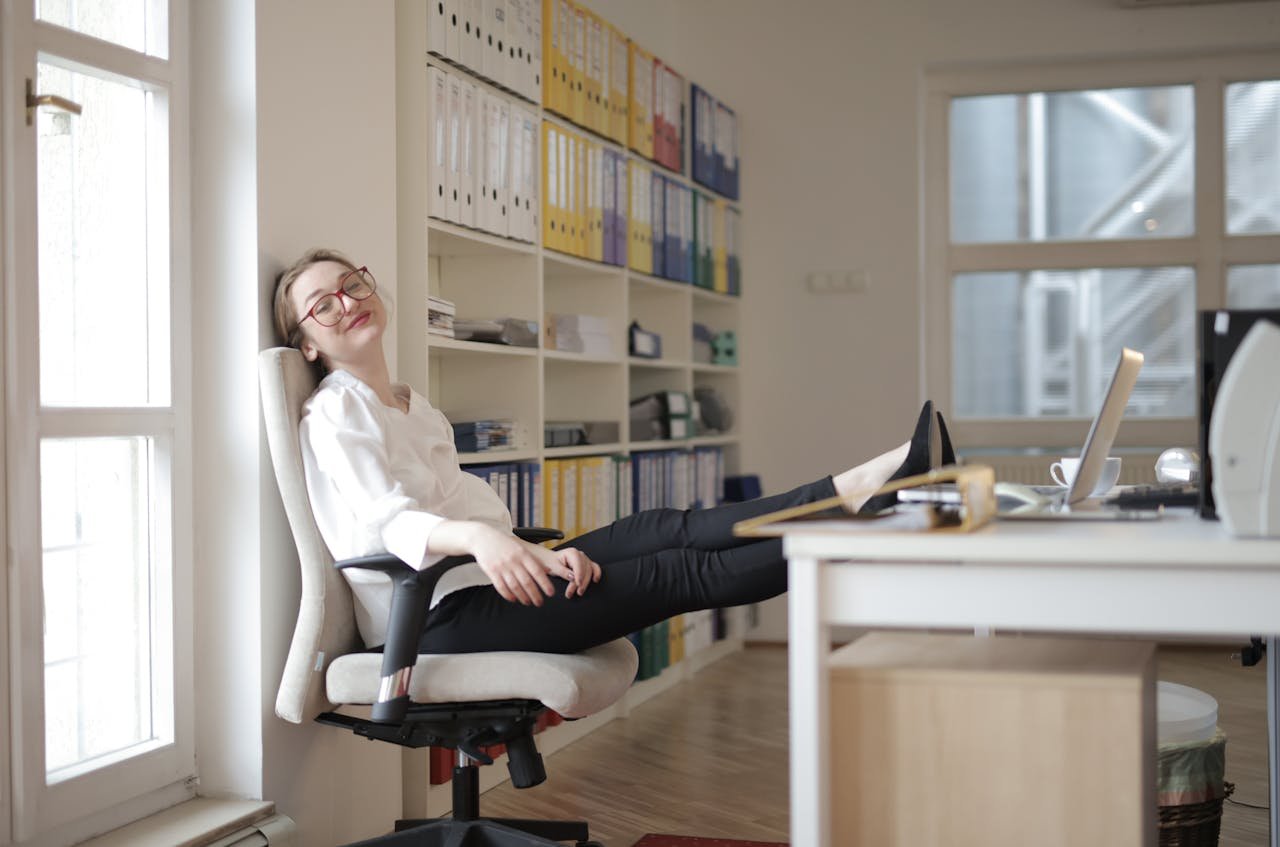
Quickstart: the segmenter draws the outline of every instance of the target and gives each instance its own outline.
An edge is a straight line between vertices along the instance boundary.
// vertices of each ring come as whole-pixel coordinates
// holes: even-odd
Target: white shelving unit
[[[398,375],[448,415],[505,413],[514,416],[521,439],[516,450],[459,455],[463,465],[717,446],[724,448],[726,473],[738,471],[739,439],[736,431],[671,441],[631,441],[628,422],[629,400],[657,390],[679,390],[690,394],[701,385],[715,387],[735,410],[741,399],[738,368],[693,362],[692,323],[741,334],[739,298],[546,249],[540,243],[529,244],[428,216],[428,173],[433,140],[429,128],[428,67],[442,68],[537,115],[621,151],[620,147],[427,51],[427,5],[419,0],[397,0],[397,216],[398,264],[393,318],[396,324]],[[542,329],[548,313],[573,313],[605,318],[615,335],[615,349],[607,356],[469,342],[427,335],[427,297],[432,294],[454,302],[459,318],[512,317],[535,320]],[[554,727],[537,736],[540,751],[548,754],[631,709],[741,645],[746,615],[734,609],[729,619],[732,636],[666,669],[660,676],[637,683],[622,701],[600,714]],[[427,757],[420,751],[404,751],[405,815],[431,817],[449,812],[449,785],[427,787]],[[568,420],[615,421],[622,436],[619,443],[557,448],[542,447],[544,422]],[[662,336],[662,359],[628,356],[628,328],[633,321]],[[667,177],[708,192],[687,177],[625,151],[628,159],[639,159]],[[506,780],[506,766],[481,769],[482,790]]]

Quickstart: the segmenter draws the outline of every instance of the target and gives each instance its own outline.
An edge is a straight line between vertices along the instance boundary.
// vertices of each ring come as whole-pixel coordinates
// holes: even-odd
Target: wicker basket
[[[1203,802],[1169,806],[1159,806],[1158,829],[1160,847],[1218,847],[1223,803],[1234,791],[1234,783],[1224,782],[1224,797]]]

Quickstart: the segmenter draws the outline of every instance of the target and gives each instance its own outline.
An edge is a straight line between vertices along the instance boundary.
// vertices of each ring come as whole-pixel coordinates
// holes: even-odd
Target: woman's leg
[[[713,551],[727,549],[751,543],[757,539],[734,537],[733,526],[737,522],[791,507],[831,497],[837,493],[830,476],[781,494],[700,510],[654,509],[642,511],[580,536],[560,546],[579,549],[590,558],[602,564],[637,557],[667,549],[684,548]]]
[[[750,539],[734,537],[732,529],[736,522],[838,495],[847,499],[851,511],[859,511],[874,491],[891,479],[929,470],[929,423],[932,418],[932,406],[927,402],[911,441],[833,477],[827,477],[778,495],[701,510],[654,509],[638,513],[578,537],[562,546],[577,548],[597,562],[604,563],[672,548],[691,548],[699,550],[723,550],[750,543]]]
[[[763,601],[786,591],[787,569],[779,539],[766,539],[725,550],[670,549],[609,562],[601,581],[590,586],[584,595],[564,598],[565,580],[552,578],[557,590],[538,607],[506,602],[490,587],[468,589],[446,596],[430,614],[418,649],[425,653],[460,653],[505,650],[569,653],[597,646],[684,612]]]

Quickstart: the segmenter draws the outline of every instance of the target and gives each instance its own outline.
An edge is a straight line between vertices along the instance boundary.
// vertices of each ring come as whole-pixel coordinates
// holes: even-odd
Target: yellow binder
[[[545,119],[542,123],[541,166],[541,183],[543,187],[541,199],[542,231],[542,242],[546,247],[554,249],[555,235],[554,193],[551,189],[555,181],[555,128]]]
[[[560,63],[560,76],[557,82],[556,112],[566,118],[571,116],[572,63],[573,17],[571,0],[556,0],[558,44]]]
[[[629,48],[628,103],[630,114],[628,146],[645,158],[653,159],[653,82],[654,56],[630,41]]]
[[[628,117],[630,113],[628,105],[629,42],[618,28],[608,25],[608,35],[610,43],[609,54],[610,69],[609,78],[611,108],[609,118],[608,137],[623,147],[627,146],[628,134]]]
[[[584,116],[583,125],[597,133],[601,133],[600,111],[603,80],[602,48],[603,22],[598,16],[588,10],[584,10],[585,46],[584,73]]]
[[[567,253],[574,253],[576,243],[579,237],[577,215],[576,194],[574,186],[576,180],[575,137],[573,133],[562,128],[558,130],[560,135],[560,163],[559,184],[562,219],[564,224],[561,230],[562,236],[558,249]]]
[[[579,499],[578,482],[578,460],[572,459],[567,459],[562,461],[560,476],[561,492],[562,530],[567,540],[576,537],[581,531],[578,522],[578,503]]]
[[[571,3],[571,25],[570,80],[571,86],[570,119],[581,127],[585,121],[585,88],[586,66],[587,11],[575,3]]]
[[[543,462],[543,485],[544,491],[543,504],[544,510],[543,520],[545,526],[563,530],[561,506],[560,460],[548,459]]]
[[[725,202],[717,198],[712,201],[712,237],[713,260],[712,287],[715,291],[724,293],[728,291],[728,274],[725,227]]]
[[[590,239],[589,228],[590,219],[587,207],[588,192],[587,187],[587,137],[577,134],[575,138],[576,201],[578,232],[578,236],[575,246],[575,254],[584,258],[588,256],[588,247]]]
[[[651,171],[649,167],[637,161],[628,161],[629,201],[628,232],[628,267],[642,273],[651,274],[653,269],[652,260],[651,203]]]
[[[590,176],[589,185],[590,194],[588,204],[590,215],[589,227],[590,239],[588,257],[595,261],[602,262],[604,257],[604,148],[600,143],[590,142],[588,149],[589,172]]]

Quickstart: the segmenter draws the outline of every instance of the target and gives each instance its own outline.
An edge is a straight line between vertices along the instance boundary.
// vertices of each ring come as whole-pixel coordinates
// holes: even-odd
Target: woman
[[[426,654],[505,650],[575,653],[684,612],[761,601],[786,591],[786,566],[779,540],[736,539],[731,529],[738,520],[840,494],[867,508],[866,495],[890,479],[928,470],[932,406],[926,403],[912,441],[856,467],[775,496],[693,512],[662,509],[641,512],[585,534],[553,550],[515,538],[509,512],[490,487],[459,467],[449,422],[418,393],[391,380],[381,341],[389,319],[372,275],[333,250],[311,250],[280,276],[275,294],[276,329],[311,362],[321,365],[328,374],[305,406],[300,430],[309,493],[316,521],[334,557],[341,559],[387,551],[420,570],[447,556],[472,556],[476,562],[450,570],[439,580],[418,649]],[[391,592],[389,578],[373,571],[343,570],[353,588],[360,634],[370,648],[384,644]]]

